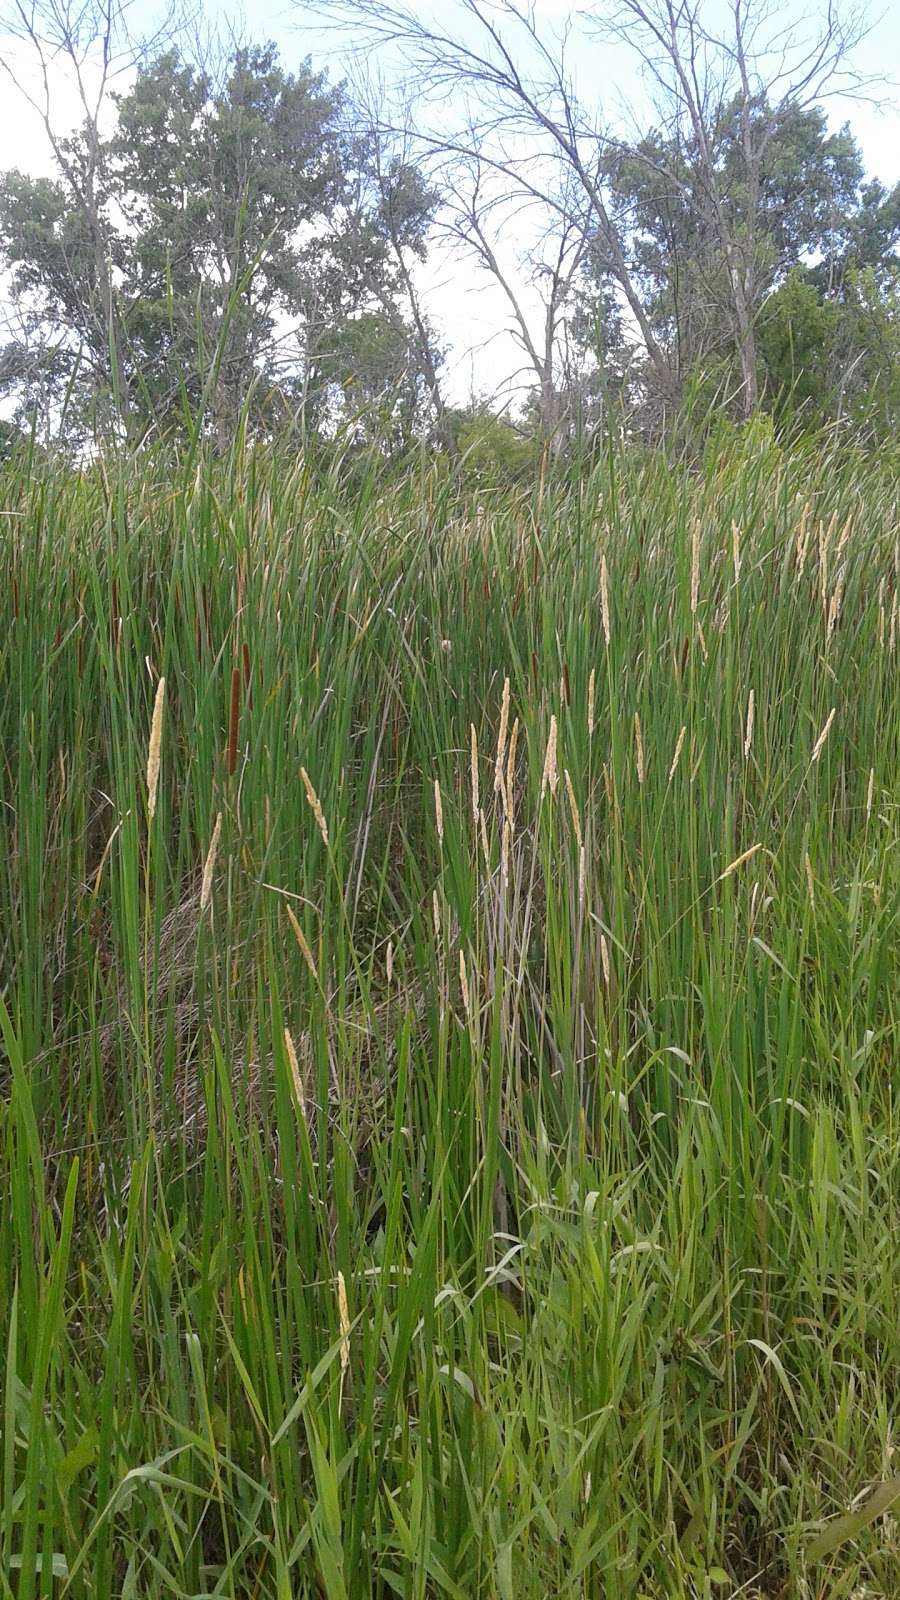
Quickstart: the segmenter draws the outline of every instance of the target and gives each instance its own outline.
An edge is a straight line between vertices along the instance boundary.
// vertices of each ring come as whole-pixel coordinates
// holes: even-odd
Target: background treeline
[[[724,14],[707,0],[610,0],[578,16],[597,62],[612,64],[597,107],[582,100],[568,69],[581,36],[545,27],[509,0],[455,0],[436,23],[381,0],[329,0],[298,18],[317,22],[349,74],[340,82],[304,61],[290,71],[273,44],[213,43],[171,18],[139,40],[118,0],[40,0],[3,20],[33,54],[44,91],[33,96],[56,160],[53,179],[7,171],[0,180],[0,257],[13,307],[0,360],[6,438],[25,427],[78,446],[102,436],[138,443],[200,432],[225,445],[244,412],[256,437],[289,436],[394,454],[425,440],[448,456],[524,468],[548,448],[556,456],[615,424],[637,438],[689,440],[764,410],[780,429],[837,424],[871,439],[892,434],[900,407],[900,194],[869,176],[850,127],[831,128],[825,108],[832,93],[874,92],[853,66],[863,26],[829,7],[817,32],[771,15],[761,0],[737,0]],[[422,297],[429,255],[445,263],[448,250],[475,263],[501,289],[523,362],[502,417],[483,401],[461,408],[448,400],[443,341]],[[627,138],[603,122],[616,64],[633,57],[651,84],[652,119]],[[52,85],[61,60],[82,97],[82,125],[62,134],[54,121]]]

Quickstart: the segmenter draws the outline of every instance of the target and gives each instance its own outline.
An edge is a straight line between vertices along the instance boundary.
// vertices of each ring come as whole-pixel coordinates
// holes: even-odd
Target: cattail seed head
[[[318,982],[317,971],[312,951],[301,926],[291,907],[287,905],[286,912],[297,944],[306,965],[315,981]]]
[[[605,553],[601,560],[600,588],[601,596],[601,613],[604,637],[607,648],[609,648],[611,635],[608,572]]]
[[[814,910],[815,904],[815,893],[813,873],[810,858],[808,852],[804,853],[804,867],[806,875],[810,905]]]
[[[639,785],[643,785],[645,777],[644,750],[640,717],[638,712],[634,713],[634,727],[636,762],[637,775]]]
[[[866,803],[866,821],[870,819],[872,811],[874,795],[874,782],[875,776],[874,767],[872,767],[869,773]]]
[[[677,769],[683,746],[686,735],[686,726],[682,726],[677,740],[673,757],[670,767],[667,781],[671,782]]]
[[[350,1321],[345,1280],[342,1271],[338,1269],[337,1276],[337,1289],[340,1335],[340,1356],[341,1376],[345,1374],[349,1365],[350,1355]]]
[[[592,668],[589,676],[588,687],[587,716],[588,740],[592,739],[594,728],[595,694],[595,669]]]
[[[572,820],[577,843],[580,850],[583,846],[583,842],[580,815],[569,770],[565,769],[564,775],[567,793]]]
[[[298,1110],[304,1124],[308,1124],[305,1092],[294,1043],[289,1029],[284,1027],[284,1044],[290,1070],[292,1085]]]
[[[755,692],[752,687],[749,692],[745,726],[745,733],[743,751],[745,761],[749,756],[753,736],[755,701]]]
[[[610,987],[611,975],[611,968],[609,952],[607,940],[605,934],[601,934],[600,941],[601,956],[604,979],[607,989]]]
[[[696,614],[699,602],[700,570],[700,530],[699,521],[694,521],[692,532],[691,574],[691,598],[690,602],[692,615]]]
[[[318,796],[305,768],[301,766],[300,773],[307,799],[313,814],[324,844],[328,849],[329,839],[327,825]]]
[[[501,712],[495,768],[495,792],[502,793],[507,734],[510,700],[510,681],[508,675],[504,681],[501,705]]]
[[[148,815],[151,823],[155,815],[159,774],[161,759],[161,745],[166,679],[160,676],[157,687],[151,724],[146,773],[146,779],[148,798]]]
[[[201,915],[207,909],[211,896],[213,877],[222,824],[222,815],[221,810],[217,816],[204,865],[202,878],[200,902]]]
[[[467,1015],[470,1013],[470,998],[464,950],[461,949],[459,955],[459,962],[460,984],[464,1008]]]
[[[549,787],[551,795],[555,796],[558,784],[557,751],[558,732],[556,715],[552,715],[551,720],[541,784],[541,800]]]
[[[441,794],[439,780],[434,779],[434,794],[435,816],[439,844],[442,849],[444,834],[443,816]]]
[[[832,707],[827,719],[815,743],[811,757],[811,765],[817,762],[829,733],[833,721],[836,714],[836,708]]]

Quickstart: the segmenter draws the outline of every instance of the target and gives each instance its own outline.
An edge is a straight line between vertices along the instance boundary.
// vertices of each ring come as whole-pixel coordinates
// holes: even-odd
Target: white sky
[[[499,289],[467,261],[432,258],[423,280],[429,311],[449,350],[444,382],[451,399],[464,402],[473,392],[499,398],[508,395],[523,358],[509,330],[509,307]],[[900,103],[895,85],[881,90],[881,107],[859,101],[831,101],[827,109],[833,126],[848,120],[862,147],[868,169],[888,184],[900,180]],[[627,121],[630,114],[641,118],[648,100],[640,80],[624,59],[592,45],[577,55],[577,85],[583,96],[602,102],[607,120]],[[52,155],[38,115],[14,88],[7,73],[0,73],[0,171],[14,166],[34,175],[53,172]],[[274,37],[288,70],[309,53],[318,67],[328,63],[333,78],[342,76],[336,41],[309,27],[300,29],[280,0],[260,0],[244,29],[254,38]],[[900,78],[900,0],[895,0],[876,22],[856,58],[862,71]],[[77,124],[80,104],[73,85],[60,65],[51,72],[52,120],[59,131]],[[0,36],[0,55],[22,87],[35,94],[41,87],[27,46]],[[568,9],[567,0],[535,0],[535,9],[552,29]],[[207,0],[205,16],[234,19],[233,10],[225,11],[224,0]],[[824,0],[816,0],[806,10],[810,19],[822,8]],[[0,283],[0,311],[4,302]]]

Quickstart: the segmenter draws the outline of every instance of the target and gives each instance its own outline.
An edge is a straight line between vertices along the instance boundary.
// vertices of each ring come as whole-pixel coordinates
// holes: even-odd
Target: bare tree
[[[396,0],[298,0],[298,8],[347,32],[356,51],[382,47],[401,52],[421,104],[428,102],[434,111],[431,133],[420,128],[420,140],[433,150],[473,163],[508,185],[507,196],[529,196],[555,218],[567,242],[558,276],[561,285],[577,231],[588,229],[624,299],[662,393],[671,394],[673,377],[667,353],[657,338],[608,204],[604,183],[608,153],[607,135],[577,94],[568,65],[569,23],[552,39],[540,32],[532,7],[514,0],[453,0],[456,26],[429,22]],[[474,228],[466,230],[480,249]],[[558,315],[558,295],[550,320]]]
[[[535,229],[534,194],[494,183],[495,175],[476,154],[457,164],[447,198],[444,228],[450,239],[494,280],[508,304],[513,336],[524,357],[524,365],[514,377],[523,376],[536,393],[539,430],[551,453],[558,453],[563,444],[575,390],[571,341],[568,336],[576,286],[591,232],[592,217],[569,173],[566,189],[551,212],[541,205]],[[511,265],[507,265],[501,244],[512,235],[523,241]]]

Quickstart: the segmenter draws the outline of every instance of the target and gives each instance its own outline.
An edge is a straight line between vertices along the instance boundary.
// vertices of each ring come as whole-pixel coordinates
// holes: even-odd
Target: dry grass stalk
[[[503,786],[504,767],[510,702],[510,681],[508,675],[504,681],[503,693],[501,704],[501,712],[495,768],[495,775],[494,790],[502,794]]]
[[[386,955],[386,979],[389,986],[392,983],[393,973],[394,951],[393,942],[390,938],[388,941]]]
[[[683,725],[678,736],[672,761],[670,767],[667,781],[671,782],[677,769],[682,751],[686,735],[686,726]]]
[[[600,942],[601,956],[604,979],[606,987],[609,989],[611,981],[611,967],[610,958],[607,940],[605,934],[601,933]]]
[[[870,769],[867,789],[866,808],[866,821],[870,819],[872,811],[874,795],[874,782],[875,776],[874,767]]]
[[[593,738],[594,724],[595,700],[595,669],[591,668],[588,685],[587,720],[587,724],[589,740]]]
[[[158,783],[161,759],[161,745],[166,681],[164,677],[160,677],[157,687],[151,724],[146,773],[149,822],[153,821],[156,810]]]
[[[505,803],[507,815],[512,826],[514,826],[514,813],[515,791],[514,787],[516,754],[519,731],[519,718],[514,719],[510,736],[506,767],[505,790]]]
[[[601,560],[601,580],[600,584],[601,594],[601,615],[605,641],[607,648],[609,648],[611,637],[608,572],[605,554]]]
[[[314,980],[318,983],[318,975],[313,955],[310,946],[296,916],[288,904],[285,909],[292,928],[295,938],[304,960]]]
[[[479,785],[478,750],[476,730],[473,722],[470,726],[470,758],[471,780],[472,806],[473,820],[477,823],[480,806]]]
[[[501,842],[501,880],[503,888],[507,888],[509,877],[509,860],[511,836],[511,827],[509,819],[504,821]]]
[[[741,568],[740,530],[736,521],[732,521],[732,550],[734,577],[736,586],[740,582]]]
[[[329,843],[328,829],[318,796],[305,768],[301,766],[300,773],[308,802],[312,811],[323,841],[327,850]]]
[[[542,776],[540,799],[543,800],[549,786],[552,797],[556,794],[558,783],[557,750],[558,732],[556,716],[552,714]]]
[[[579,854],[578,897],[579,906],[583,906],[585,896],[586,874],[586,850],[583,842],[580,847]]]
[[[639,785],[643,786],[645,775],[644,750],[640,717],[638,712],[634,713],[634,729],[637,777]]]
[[[823,748],[836,713],[836,708],[832,707],[827,719],[815,743],[811,757],[811,765],[817,762]]]
[[[755,697],[755,692],[752,687],[749,692],[745,726],[745,731],[743,751],[745,761],[748,759],[752,743],[754,723]]]
[[[486,868],[489,872],[490,868],[490,848],[487,834],[485,814],[482,807],[479,812],[479,818],[482,850]]]
[[[439,779],[434,779],[434,798],[436,826],[438,837],[439,847],[443,848],[444,831],[442,803]]]
[[[439,941],[441,934],[441,925],[440,906],[436,888],[433,892],[432,901],[433,924],[436,941]]]
[[[215,864],[222,825],[222,815],[221,810],[217,816],[204,865],[201,885],[200,908],[201,914],[205,912],[210,902]]]

